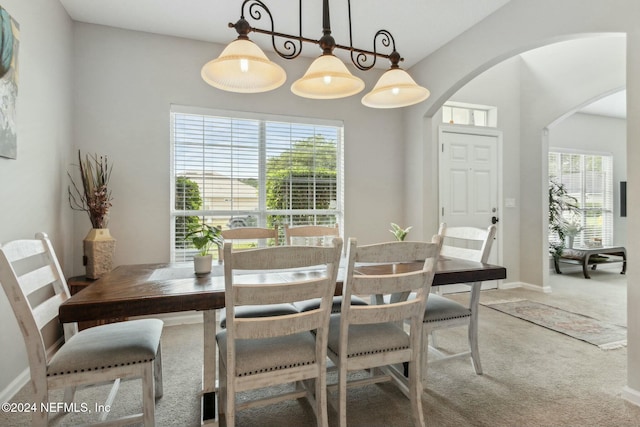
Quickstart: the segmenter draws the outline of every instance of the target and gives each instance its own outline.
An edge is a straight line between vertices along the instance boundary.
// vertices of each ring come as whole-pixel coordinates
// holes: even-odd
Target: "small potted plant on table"
[[[194,257],[194,268],[197,276],[205,275],[211,272],[212,262],[212,255],[210,252],[214,246],[217,248],[223,244],[223,239],[221,235],[221,228],[218,226],[212,226],[203,221],[197,225],[193,225],[189,227],[189,231],[185,237],[190,240],[193,245],[199,252]]]

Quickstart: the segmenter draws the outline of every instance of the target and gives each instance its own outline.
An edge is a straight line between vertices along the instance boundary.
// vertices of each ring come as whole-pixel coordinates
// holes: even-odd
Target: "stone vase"
[[[86,269],[86,278],[95,279],[99,278],[112,270],[113,266],[113,258],[115,251],[116,240],[110,234],[109,229],[94,229],[88,233],[83,242],[84,254],[84,262]]]

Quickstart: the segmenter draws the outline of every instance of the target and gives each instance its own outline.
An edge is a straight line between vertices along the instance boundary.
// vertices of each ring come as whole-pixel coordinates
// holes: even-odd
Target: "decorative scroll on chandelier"
[[[286,74],[283,68],[268,59],[264,52],[248,38],[248,34],[252,32],[271,35],[273,49],[283,59],[295,59],[301,54],[303,41],[319,45],[323,54],[314,60],[303,77],[295,81],[290,88],[298,96],[315,99],[336,99],[354,95],[362,91],[365,85],[361,79],[351,74],[343,62],[332,53],[336,48],[349,51],[352,63],[358,69],[364,71],[372,69],[378,58],[388,59],[392,66],[382,75],[373,89],[361,99],[365,106],[376,108],[397,108],[411,105],[424,101],[430,94],[427,89],[416,84],[409,74],[398,66],[403,59],[396,50],[395,40],[388,30],[377,30],[373,42],[373,52],[353,47],[352,38],[350,0],[348,0],[349,46],[337,44],[331,34],[329,11],[329,0],[323,0],[323,36],[318,40],[302,37],[302,0],[299,0],[299,36],[275,32],[273,17],[267,6],[261,0],[244,0],[241,9],[241,17],[235,24],[229,23],[229,27],[237,30],[238,38],[229,44],[218,57],[203,66],[201,76],[208,84],[223,90],[241,93],[254,93],[270,91],[281,86],[286,81]],[[245,18],[245,9],[252,20],[259,21],[266,14],[270,22],[270,30],[251,27]],[[384,54],[377,51],[377,46],[388,48],[392,53]],[[281,47],[275,42],[284,38]]]

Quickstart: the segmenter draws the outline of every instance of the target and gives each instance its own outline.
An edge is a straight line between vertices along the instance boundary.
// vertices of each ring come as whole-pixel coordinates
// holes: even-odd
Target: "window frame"
[[[266,227],[266,217],[276,215],[289,215],[289,217],[296,215],[335,215],[341,234],[344,229],[344,127],[343,121],[301,117],[216,109],[171,104],[170,111],[170,138],[169,142],[170,158],[170,239],[171,243],[170,258],[171,262],[187,261],[189,250],[176,248],[176,218],[180,216],[227,216],[232,217],[253,215],[258,217],[256,226]],[[227,210],[204,209],[194,210],[183,210],[175,208],[176,198],[176,139],[175,114],[217,117],[242,120],[255,120],[260,121],[260,126],[263,131],[267,122],[277,122],[290,124],[316,126],[324,126],[336,128],[338,135],[336,143],[336,209],[287,209],[271,210],[267,209],[266,190],[265,185],[267,177],[266,163],[268,150],[266,141],[267,137],[265,132],[259,131],[258,210],[250,210],[233,209]],[[181,257],[177,259],[178,252],[182,252]]]
[[[581,220],[582,229],[575,238],[574,244],[579,246],[588,247],[590,239],[594,238],[597,233],[586,233],[587,217],[589,213],[599,212],[603,219],[603,223],[600,228],[599,232],[602,240],[602,247],[613,246],[614,234],[615,217],[614,190],[613,178],[614,172],[614,158],[613,153],[582,150],[553,147],[549,147],[547,158],[548,166],[548,179],[556,178],[557,181],[558,175],[552,175],[550,157],[553,155],[563,155],[580,156],[580,194],[577,198]],[[587,171],[585,167],[586,157],[600,157],[603,164],[602,173],[608,174],[605,178],[604,187],[602,192],[603,204],[603,208],[598,208],[588,207],[586,202],[588,198],[587,183]],[[550,234],[548,242],[553,243],[558,239]],[[605,158],[609,163],[607,167],[604,166]],[[558,159],[559,167],[561,167],[561,159]]]

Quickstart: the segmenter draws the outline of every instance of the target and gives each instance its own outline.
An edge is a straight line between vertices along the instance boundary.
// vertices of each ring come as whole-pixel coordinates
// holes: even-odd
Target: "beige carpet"
[[[469,362],[460,360],[434,366],[429,371],[429,382],[422,398],[427,426],[485,426],[489,427],[524,426],[640,426],[640,409],[621,399],[621,392],[626,383],[626,348],[604,351],[595,346],[483,306],[480,310],[480,346],[484,375],[476,376]],[[199,386],[201,377],[202,325],[166,327],[163,336],[164,366],[164,397],[157,402],[156,412],[158,426],[199,426]],[[580,279],[580,275],[563,274],[561,278],[554,276],[553,293],[547,294],[519,289],[483,292],[482,302],[521,298],[536,301],[621,325],[626,325],[626,278],[617,274],[598,269],[591,280]],[[392,384],[384,384],[350,389],[348,401],[348,421],[350,426],[410,426],[409,402]],[[267,407],[250,409],[239,413],[236,425],[251,427],[262,426],[287,427],[316,425],[310,405],[303,401],[291,401]],[[113,410],[114,415],[124,410],[136,409],[140,404],[139,383],[131,382],[123,385]],[[465,339],[465,330],[453,330],[439,334],[439,344],[455,351]],[[92,404],[104,401],[107,391],[102,388],[80,391],[77,401]],[[28,415],[0,413],[0,426],[27,426],[29,421]],[[55,418],[54,425],[69,425],[79,420],[67,416]],[[29,398],[26,388],[13,398],[13,402],[27,402]],[[336,425],[335,411],[330,410],[330,425]],[[60,401],[60,393],[52,394],[52,401]]]

